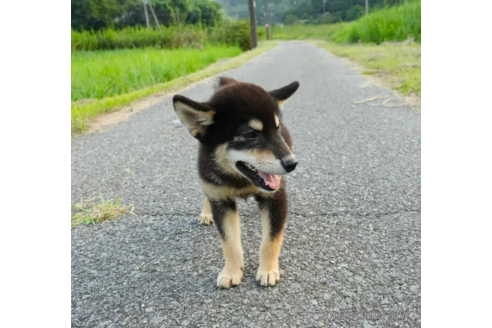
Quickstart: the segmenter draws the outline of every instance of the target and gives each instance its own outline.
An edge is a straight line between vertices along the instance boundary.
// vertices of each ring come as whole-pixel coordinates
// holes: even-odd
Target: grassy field
[[[416,94],[415,95],[421,96],[421,48],[420,44],[405,44],[401,43],[374,45],[339,45],[331,42],[317,41],[313,41],[313,43],[328,50],[334,54],[341,57],[345,57],[362,64],[366,69],[361,73],[369,75],[376,75],[384,80],[394,88],[406,95]]]
[[[275,27],[273,33],[273,38],[282,40],[319,39],[329,40],[339,44],[348,43],[354,43],[358,42],[379,44],[388,41],[404,41],[411,35],[415,41],[420,42],[421,36],[421,0],[414,0],[405,3],[400,6],[386,7],[376,9],[368,14],[353,22],[324,25],[295,25],[280,27]]]
[[[255,56],[274,47],[275,43],[262,43],[258,48],[244,53],[224,63],[209,65],[219,59],[232,57],[237,55],[242,51],[237,47],[206,47],[200,50],[192,49],[159,50],[153,49],[144,50],[142,49],[101,52],[72,53],[72,100],[80,100],[71,102],[71,126],[72,134],[82,133],[91,119],[101,114],[114,111],[138,99],[172,88],[182,87],[199,80],[239,66]],[[80,99],[91,99],[84,101]]]
[[[122,94],[171,80],[177,77],[200,70],[222,58],[228,58],[238,55],[243,51],[238,47],[216,46],[210,46],[202,49],[176,49],[170,50],[142,49],[111,51],[81,52],[75,52],[71,54],[71,71],[72,75],[71,88],[71,101],[94,98],[99,99]]]
[[[273,39],[284,40],[294,40],[317,39],[322,39],[326,40],[329,39],[333,39],[333,36],[338,34],[351,23],[337,23],[339,24],[319,25],[286,25],[282,27],[276,26],[273,29]]]

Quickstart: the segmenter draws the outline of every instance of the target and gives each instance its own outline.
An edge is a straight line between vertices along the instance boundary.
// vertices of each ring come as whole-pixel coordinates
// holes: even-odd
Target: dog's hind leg
[[[212,211],[210,203],[208,199],[209,198],[205,198],[201,214],[200,213],[199,220],[200,224],[205,225],[210,225],[214,222],[213,219]]]
[[[225,265],[223,269],[219,274],[217,280],[217,287],[227,288],[241,284],[243,273],[243,250],[241,245],[240,230],[240,224],[239,215],[235,201],[229,200],[222,200],[220,201],[212,201],[210,202],[215,223],[219,231],[225,260]]]
[[[272,198],[256,197],[259,203],[262,225],[262,241],[260,249],[260,262],[256,278],[262,286],[272,286],[276,285],[280,278],[280,273],[278,259],[283,239],[284,230],[287,217],[287,201],[284,183]]]

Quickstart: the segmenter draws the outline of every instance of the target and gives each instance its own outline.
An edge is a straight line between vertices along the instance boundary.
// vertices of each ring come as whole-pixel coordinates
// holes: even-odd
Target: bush
[[[283,22],[284,22],[285,25],[291,25],[298,21],[298,17],[292,14],[287,14],[284,18]]]
[[[223,22],[220,26],[214,28],[209,35],[209,41],[214,44],[218,44],[237,45],[244,51],[252,49],[252,43],[250,31],[249,20],[244,19],[237,21],[227,21]]]
[[[356,5],[347,11],[346,16],[346,21],[352,21],[357,19],[363,16],[364,14],[364,8],[360,5]]]
[[[169,49],[186,47],[197,48],[201,48],[206,44],[239,46],[243,51],[251,48],[251,40],[248,21],[227,21],[207,31],[198,26],[187,25],[180,30],[173,26],[169,27],[161,26],[162,33],[156,30],[152,30],[142,27],[128,27],[120,30],[116,30],[111,28],[98,31],[71,31],[71,51],[87,51],[140,48],[151,47]]]

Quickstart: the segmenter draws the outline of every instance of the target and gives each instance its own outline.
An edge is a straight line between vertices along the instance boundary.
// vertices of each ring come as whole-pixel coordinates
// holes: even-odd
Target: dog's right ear
[[[299,87],[299,82],[295,81],[279,89],[274,90],[269,92],[269,93],[277,102],[280,107],[283,103],[284,103],[296,92]]]
[[[214,123],[213,119],[214,113],[213,109],[205,103],[199,103],[180,95],[175,95],[173,98],[173,103],[176,114],[182,123],[188,128],[190,132],[195,138],[199,139],[205,133],[206,127]]]

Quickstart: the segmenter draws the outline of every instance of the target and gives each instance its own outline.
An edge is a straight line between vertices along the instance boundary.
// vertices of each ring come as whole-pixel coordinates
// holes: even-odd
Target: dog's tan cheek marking
[[[268,209],[264,209],[260,211],[262,224],[262,241],[260,249],[260,265],[257,273],[256,280],[260,282],[261,285],[266,286],[273,286],[279,281],[280,277],[278,259],[283,239],[284,230],[280,231],[272,241],[271,235],[270,214]]]
[[[226,158],[227,154],[228,143],[224,143],[216,148],[214,154],[214,155],[216,162],[222,170],[223,170],[227,173],[237,176],[241,176],[241,174],[234,169],[229,163]]]
[[[229,209],[225,214],[222,220],[222,225],[225,237],[226,238],[221,238],[221,242],[225,260],[225,265],[223,269],[219,274],[217,280],[217,286],[219,287],[228,288],[234,285],[238,285],[241,283],[243,274],[243,250],[241,245],[240,224],[239,214],[237,210],[233,211]]]
[[[210,203],[208,199],[209,198],[205,198],[201,214],[200,213],[199,220],[200,224],[205,225],[211,225],[213,222],[213,217]]]
[[[263,129],[263,123],[260,121],[256,119],[254,119],[249,122],[249,126],[258,131],[262,131]]]
[[[276,127],[279,127],[279,120],[277,115],[275,115],[275,123]]]

